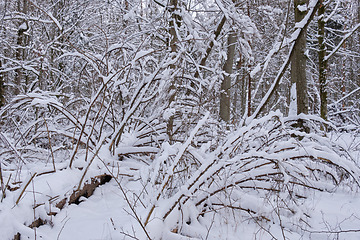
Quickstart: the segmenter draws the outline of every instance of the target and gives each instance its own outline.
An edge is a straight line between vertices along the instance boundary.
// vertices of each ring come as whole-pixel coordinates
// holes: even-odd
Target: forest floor
[[[72,169],[66,168],[66,162],[56,164],[57,171],[52,173],[33,175],[42,172],[52,164],[35,163],[24,165],[20,169],[2,170],[3,180],[9,179],[10,174],[20,180],[22,184],[10,183],[5,197],[0,204],[0,239],[17,239],[16,234],[22,239],[41,239],[48,240],[61,239],[65,240],[78,239],[90,240],[111,239],[146,239],[146,236],[136,217],[145,218],[148,209],[140,207],[149,205],[150,200],[136,195],[145,188],[140,181],[125,177],[111,178],[108,171],[102,166],[104,162],[96,160],[87,171],[86,175],[88,192],[74,200],[73,192],[84,174],[84,170],[81,162]],[[238,216],[230,211],[226,214],[206,213],[204,218],[199,220],[202,226],[193,225],[181,227],[182,236],[171,233],[172,229],[166,229],[166,225],[159,224],[153,219],[153,223],[149,223],[149,234],[156,239],[246,239],[338,239],[355,240],[360,239],[360,193],[349,186],[343,186],[335,189],[331,193],[327,192],[309,191],[307,197],[302,203],[302,209],[306,209],[309,217],[306,224],[299,224],[298,228],[294,222],[290,225],[285,221],[281,224],[267,223],[256,221],[250,217]],[[336,140],[349,147],[359,144],[352,136],[344,136]],[[130,206],[135,207],[137,216],[135,216]],[[101,180],[102,176],[108,176],[105,182]],[[171,234],[163,235],[166,230]],[[352,154],[359,155],[358,151]],[[124,197],[125,192],[128,202]]]

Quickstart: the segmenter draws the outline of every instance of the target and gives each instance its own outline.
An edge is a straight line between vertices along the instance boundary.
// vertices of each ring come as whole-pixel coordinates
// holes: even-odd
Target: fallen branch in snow
[[[20,240],[21,238],[21,234],[18,232],[19,233],[15,234],[13,240]]]
[[[40,218],[39,218],[35,220],[27,227],[33,228],[37,228],[41,226],[46,224],[47,222],[47,221]]]
[[[80,198],[83,197],[88,198],[92,195],[96,188],[108,182],[112,179],[112,176],[107,174],[101,174],[103,175],[96,176],[93,178],[91,178],[91,182],[89,183],[85,183],[82,189],[78,189],[74,191],[72,195],[70,197],[68,203],[70,204],[77,204],[77,205],[81,202]]]
[[[353,233],[360,232],[360,229],[349,229],[345,230],[331,231],[315,231],[303,229],[305,231],[310,233],[323,234],[321,233],[326,234],[334,234],[349,233]]]
[[[300,226],[298,226],[301,230],[310,234],[329,234],[327,235],[335,234],[337,235],[347,233],[356,233],[360,232],[360,229],[343,229],[342,230],[340,226],[336,227],[341,229],[338,230],[310,230],[306,228],[304,228]]]

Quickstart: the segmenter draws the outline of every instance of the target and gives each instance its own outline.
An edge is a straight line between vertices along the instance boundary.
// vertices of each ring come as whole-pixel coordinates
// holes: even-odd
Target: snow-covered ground
[[[52,163],[44,163],[40,162],[8,166],[2,169],[3,184],[6,184],[10,176],[12,180],[9,184],[10,189],[5,190],[6,195],[0,204],[0,239],[13,239],[18,232],[21,239],[42,239],[46,240],[61,239],[65,240],[80,239],[98,240],[103,239],[148,239],[148,235],[152,239],[246,239],[334,239],[355,240],[360,239],[360,194],[356,185],[346,184],[336,186],[328,192],[309,189],[302,193],[305,198],[295,202],[288,208],[276,204],[288,195],[279,194],[277,198],[262,198],[256,199],[256,194],[246,196],[246,187],[242,190],[245,195],[237,198],[245,200],[238,205],[244,208],[251,206],[252,211],[237,211],[214,204],[201,215],[191,201],[182,201],[179,211],[173,211],[164,222],[161,218],[174,201],[176,194],[169,194],[169,198],[157,198],[158,190],[162,183],[158,183],[156,188],[147,183],[156,182],[154,170],[159,171],[160,167],[155,163],[166,160],[168,154],[173,154],[175,162],[187,142],[172,146],[164,143],[161,153],[158,153],[153,166],[130,160],[120,161],[103,151],[99,151],[99,157],[90,164],[78,157],[72,169],[68,168],[68,161],[56,161],[56,172],[41,174],[51,169]],[[70,203],[71,196],[78,186],[91,183],[91,179],[108,173],[113,176],[110,181],[95,187],[94,193],[89,197],[80,197],[80,204]],[[349,152],[352,158],[359,161],[359,139],[350,134],[330,134],[330,139]],[[271,206],[273,210],[271,214],[279,212],[279,218],[261,218],[256,212],[266,212]],[[28,227],[40,218],[42,222],[39,227]],[[197,152],[192,152],[200,159],[205,150],[201,149]],[[204,155],[203,165],[215,155]],[[55,207],[64,198],[66,202],[63,207]],[[259,185],[249,190],[253,194],[258,186],[267,186],[265,180],[263,185]],[[191,192],[180,188],[179,194],[183,193],[191,195]],[[294,209],[293,213],[287,213],[290,209]],[[14,179],[22,183],[14,183]],[[153,205],[154,213],[150,212]],[[231,164],[231,158],[227,163]],[[151,216],[147,222],[147,216]],[[251,201],[253,195],[254,202]]]
[[[21,188],[15,191],[7,191],[7,196],[0,205],[0,227],[1,239],[12,239],[17,232],[21,233],[21,239],[87,239],[91,240],[110,239],[146,239],[146,235],[126,202],[117,182],[113,179],[109,182],[96,188],[94,194],[88,198],[81,198],[82,202],[78,205],[74,204],[66,204],[62,210],[53,206],[64,197],[70,195],[75,183],[79,182],[83,171],[66,169],[55,173],[47,174],[34,178],[25,191],[18,204],[15,204],[21,193]],[[319,192],[312,192],[304,202],[302,208],[307,209],[311,215],[308,219],[309,227],[302,230],[294,225],[284,229],[285,239],[352,239],[356,240],[360,238],[360,194],[347,188],[336,189],[333,193]],[[279,225],[270,223],[256,222],[253,219],[237,216],[229,211],[227,216],[226,212],[220,216],[214,213],[207,213],[201,221],[204,226],[183,226],[182,232],[188,232],[193,237],[197,235],[199,239],[283,239],[283,234]],[[181,238],[174,234],[161,223],[154,219],[148,224],[150,232],[155,238],[162,235],[162,239],[192,239],[185,237]],[[135,197],[131,192],[139,192],[142,186],[135,181],[129,182],[120,180],[128,190],[127,195],[133,203]],[[48,222],[37,228],[31,229],[27,227],[38,217]],[[94,166],[89,172],[88,176],[95,176],[105,172]],[[24,170],[20,173],[29,180],[31,169]],[[138,213],[143,220],[147,211],[143,210]],[[48,216],[49,212],[56,212],[56,216]],[[49,202],[52,198],[58,196],[53,202]],[[33,209],[37,204],[41,205]]]

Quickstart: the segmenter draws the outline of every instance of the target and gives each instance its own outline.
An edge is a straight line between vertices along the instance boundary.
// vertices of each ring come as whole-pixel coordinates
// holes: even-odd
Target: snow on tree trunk
[[[294,53],[291,60],[291,82],[296,83],[297,107],[297,114],[303,113],[307,114],[308,112],[307,84],[306,75],[306,58],[305,54],[306,48],[306,37],[307,33],[306,27],[299,37],[298,43],[295,47]],[[307,13],[307,9],[306,5],[308,2],[308,0],[294,0],[295,23],[299,23],[305,17]]]
[[[230,95],[231,79],[231,75],[233,71],[233,66],[235,51],[235,46],[237,39],[236,33],[232,32],[230,32],[228,37],[227,58],[223,67],[224,73],[225,71],[223,80],[221,84],[220,106],[220,116],[223,121],[228,122],[230,121]]]

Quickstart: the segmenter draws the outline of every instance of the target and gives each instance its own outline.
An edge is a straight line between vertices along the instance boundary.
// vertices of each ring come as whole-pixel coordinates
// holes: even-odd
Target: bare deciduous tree
[[[308,114],[308,101],[307,88],[306,65],[306,58],[305,54],[306,48],[306,40],[307,32],[305,28],[301,34],[298,40],[298,44],[295,46],[294,53],[291,60],[291,79],[292,85],[296,85],[297,114],[303,113]],[[307,12],[307,8],[308,0],[294,0],[295,24],[299,24],[303,19]],[[302,27],[301,24],[297,27]]]

